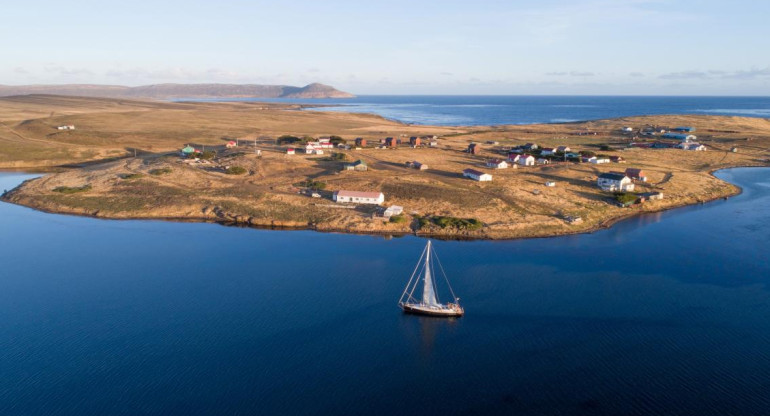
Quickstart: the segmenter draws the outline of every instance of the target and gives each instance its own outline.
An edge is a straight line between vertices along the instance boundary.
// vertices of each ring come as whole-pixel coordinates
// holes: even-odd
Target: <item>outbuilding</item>
[[[635,168],[627,168],[624,174],[630,178],[632,179],[639,180],[646,183],[647,179],[646,174],[641,170],[643,169]]]
[[[492,175],[473,169],[465,169],[463,172],[463,176],[477,181],[492,181]]]
[[[381,192],[370,192],[354,191],[340,190],[333,193],[333,200],[338,203],[350,203],[369,204],[378,205],[384,202],[384,194]]]
[[[522,154],[518,159],[518,163],[523,166],[534,166],[535,164],[535,160],[534,156],[526,154]]]
[[[491,159],[486,162],[486,166],[491,168],[498,169],[504,169],[509,167],[507,162],[503,160],[497,159]]]

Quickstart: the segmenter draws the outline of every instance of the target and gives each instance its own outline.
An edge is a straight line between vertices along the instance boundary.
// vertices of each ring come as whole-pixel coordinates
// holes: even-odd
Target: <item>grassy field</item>
[[[30,182],[6,196],[7,200],[45,210],[115,218],[180,218],[236,222],[260,226],[303,227],[333,231],[437,234],[462,237],[505,238],[555,235],[588,231],[641,211],[656,211],[734,194],[738,189],[711,176],[710,171],[731,166],[764,166],[770,158],[770,121],[764,119],[708,116],[654,116],[562,124],[465,128],[403,125],[371,115],[298,110],[297,106],[253,103],[170,103],[46,96],[0,98],[0,167],[21,168],[80,165]],[[368,172],[342,171],[343,162],[328,155],[287,155],[274,139],[285,134],[300,136],[338,135],[350,143],[356,137],[364,137],[372,144],[387,136],[437,135],[438,147],[382,149],[339,150],[347,161],[362,159],[370,166]],[[505,158],[505,149],[529,142],[551,147],[568,144],[572,149],[623,157],[627,163],[598,165],[570,162],[514,169],[491,170],[484,165],[487,158]],[[630,137],[621,133],[620,126],[691,125],[697,127],[698,140],[710,149],[704,152],[663,149],[628,148]],[[600,191],[595,185],[597,174],[631,167],[644,168],[650,181],[637,184],[637,192],[661,191],[666,198],[627,208],[615,207],[612,195]],[[333,190],[384,191],[387,205],[404,206],[404,216],[395,222],[373,217],[374,208],[339,209],[330,199]],[[217,151],[217,156],[208,163],[190,163],[178,157],[178,150],[186,144]],[[462,178],[461,171],[469,167],[493,174],[494,181],[481,183]],[[307,196],[298,184],[324,184],[320,199]],[[407,168],[404,162],[417,160],[430,166],[425,172]],[[481,152],[475,156],[464,152],[470,142],[481,143]],[[241,147],[225,150],[225,142],[237,137]],[[53,190],[87,186],[91,187],[71,194]],[[564,218],[578,215],[584,222],[569,225]],[[56,130],[61,124],[75,124],[73,132]],[[243,174],[225,174],[228,168],[243,167]],[[576,131],[592,131],[597,135],[576,136]],[[545,181],[556,181],[556,187],[545,187]]]

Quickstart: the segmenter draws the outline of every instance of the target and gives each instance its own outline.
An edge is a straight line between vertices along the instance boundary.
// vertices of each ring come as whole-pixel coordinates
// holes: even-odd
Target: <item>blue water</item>
[[[720,115],[770,118],[770,97],[665,97],[643,96],[361,96],[350,99],[229,99],[223,101],[247,101],[324,104],[333,106],[316,108],[312,110],[357,112],[378,114],[386,118],[408,123],[438,125],[490,125],[513,124],[556,123],[644,115],[681,114]]]
[[[497,415],[767,415],[770,408],[770,169],[750,168],[719,172],[720,177],[743,186],[745,193],[729,200],[634,218],[594,234],[518,241],[435,241],[435,247],[468,315],[456,321],[402,315],[395,304],[426,241],[415,237],[392,238],[293,231],[269,231],[207,224],[106,220],[48,214],[0,202],[0,415]],[[0,189],[10,189],[29,175],[0,173]]]

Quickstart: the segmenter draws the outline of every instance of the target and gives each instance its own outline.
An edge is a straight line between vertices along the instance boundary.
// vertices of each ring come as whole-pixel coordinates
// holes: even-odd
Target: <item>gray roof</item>
[[[599,178],[606,179],[621,181],[625,178],[626,178],[626,175],[622,174],[614,173],[604,173],[600,175],[599,174]]]

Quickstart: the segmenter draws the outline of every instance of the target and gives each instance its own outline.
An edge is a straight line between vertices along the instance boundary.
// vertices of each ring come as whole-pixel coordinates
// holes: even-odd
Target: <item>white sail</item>
[[[425,271],[423,292],[423,296],[422,300],[423,304],[431,306],[435,306],[438,304],[435,293],[432,278],[430,267],[430,241],[429,241],[426,255],[425,266]]]

